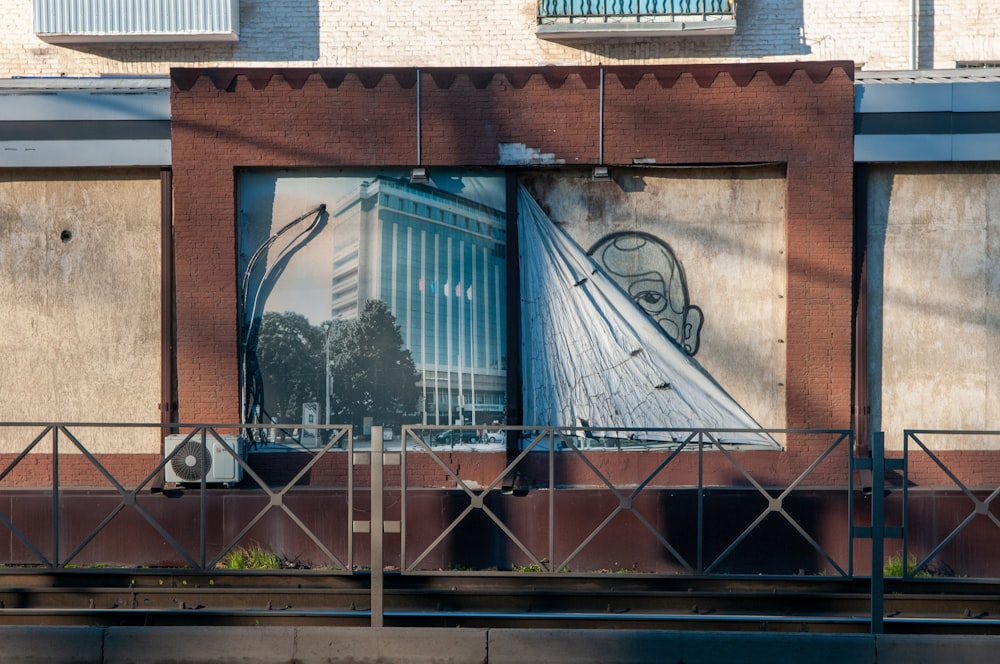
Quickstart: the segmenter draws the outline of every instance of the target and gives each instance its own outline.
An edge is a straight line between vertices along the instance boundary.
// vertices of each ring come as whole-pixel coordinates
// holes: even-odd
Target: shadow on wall
[[[702,563],[706,572],[719,574],[822,575],[833,573],[820,552],[796,529],[796,525],[819,543],[832,548],[826,552],[846,570],[847,566],[845,543],[835,538],[831,541],[828,531],[838,529],[823,521],[839,521],[844,511],[841,495],[824,490],[797,492],[786,499],[783,507],[795,524],[776,512],[767,513],[759,523],[755,521],[768,511],[767,499],[753,488],[714,487],[705,489],[701,530],[698,523],[698,493],[692,489],[675,489],[659,492],[663,535],[691,565],[697,566],[699,537],[701,531]],[[675,558],[664,548],[660,565],[677,564]]]
[[[182,61],[193,65],[220,61],[259,62],[282,62],[308,64],[318,62],[320,53],[319,36],[319,0],[301,0],[297,2],[272,4],[244,1],[240,2],[240,29],[238,42],[202,43],[190,43],[64,44],[63,47],[120,62],[178,63],[178,53],[182,54]],[[279,7],[280,14],[257,11],[263,6]]]
[[[916,29],[917,49],[915,69],[931,69],[935,67],[934,48],[934,22],[935,0],[915,0],[918,10]],[[943,66],[954,66],[954,63],[947,63]]]

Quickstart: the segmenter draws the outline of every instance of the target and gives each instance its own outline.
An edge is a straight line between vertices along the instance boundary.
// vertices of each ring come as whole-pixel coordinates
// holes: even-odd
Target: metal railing
[[[581,21],[618,22],[625,21],[642,22],[682,20],[707,20],[724,18],[731,19],[735,16],[735,3],[731,0],[540,0],[538,4],[539,23],[562,21],[574,22]]]
[[[788,502],[817,469],[840,450],[843,462],[836,471],[846,525],[845,541],[849,541],[853,530],[853,438],[850,430],[656,430],[675,441],[652,452],[661,455],[642,476],[626,483],[617,482],[593,460],[608,452],[608,447],[588,447],[591,431],[582,429],[523,427],[504,427],[507,435],[522,439],[517,453],[499,472],[471,483],[462,474],[452,456],[453,448],[434,444],[439,427],[403,426],[402,464],[401,569],[402,573],[436,573],[420,566],[466,523],[483,516],[524,558],[511,569],[527,569],[548,575],[568,574],[585,549],[605,534],[619,515],[629,513],[676,563],[678,573],[696,575],[724,574],[723,565],[772,515],[781,518],[834,575],[846,577],[853,575],[853,549],[848,545],[845,558],[840,560],[818,541],[787,507]],[[447,476],[465,502],[449,524],[411,557],[408,546],[414,526],[408,523],[407,514],[412,490],[407,471],[415,453],[428,458]],[[767,486],[756,478],[733,446],[723,442],[720,436],[749,433],[826,439],[819,454],[786,487]],[[705,461],[710,455],[730,472],[730,478],[759,500],[761,510],[719,552],[706,551],[706,497],[720,487],[705,480]],[[562,486],[556,477],[557,465],[569,459],[590,474],[596,487],[609,493],[610,511],[565,554],[559,548],[573,538],[561,525],[556,511],[560,493],[571,488]],[[660,475],[681,464],[689,475],[669,483],[693,493],[696,516],[694,531],[681,534],[686,539],[693,537],[696,545],[690,557],[681,552],[682,544],[672,539],[640,505],[641,498]],[[502,515],[498,495],[513,494],[524,465],[543,466],[544,480],[533,484],[532,491],[544,493],[548,535],[540,545],[535,536],[520,535]],[[597,567],[598,571],[614,569],[613,559]],[[427,533],[427,523],[419,524],[420,534]]]
[[[291,522],[321,554],[323,566],[349,574],[354,568],[353,532],[401,532],[399,563],[402,573],[423,573],[433,551],[471,521],[481,517],[501,534],[506,569],[489,560],[481,567],[507,571],[529,570],[551,575],[616,569],[615,561],[608,560],[596,567],[585,560],[624,514],[638,522],[638,532],[651,539],[668,560],[671,574],[707,575],[740,573],[736,552],[770,520],[782,522],[831,575],[853,575],[853,549],[834,554],[788,506],[818,467],[833,464],[849,540],[853,527],[852,437],[848,430],[809,431],[773,430],[767,434],[825,439],[818,454],[788,485],[776,487],[759,480],[736,448],[719,437],[747,431],[667,430],[675,442],[644,452],[648,465],[639,476],[624,481],[602,463],[616,454],[604,441],[596,445],[584,430],[505,427],[505,435],[524,439],[515,455],[500,453],[478,455],[493,460],[495,472],[482,471],[474,481],[448,457],[454,455],[455,444],[439,445],[434,438],[444,427],[403,427],[396,452],[386,450],[380,426],[373,431],[370,451],[356,448],[352,428],[344,425],[312,425],[288,434],[288,425],[255,426],[253,440],[270,441],[271,452],[299,451],[308,458],[282,476],[278,486],[248,462],[242,436],[233,443],[238,425],[176,425],[63,423],[0,423],[0,444],[10,451],[0,477],[0,489],[18,487],[17,473],[29,473],[36,487],[50,490],[51,533],[40,537],[36,522],[27,529],[0,508],[0,522],[30,554],[23,563],[58,569],[76,563],[90,544],[127,512],[148,524],[185,566],[198,570],[214,569],[228,553],[245,543],[275,511]],[[179,455],[205,467],[211,459],[210,449],[237,464],[244,478],[238,494],[255,506],[238,527],[229,522],[222,541],[217,533],[220,492],[208,491],[210,476],[206,471],[188,486],[186,511],[192,511],[191,497],[198,501],[181,534],[169,527],[171,505],[151,502],[150,495],[164,492],[162,477]],[[322,537],[296,512],[295,489],[332,451],[344,447],[348,453],[337,461],[347,504],[338,541],[346,542],[346,551],[334,551],[328,537]],[[415,486],[411,476],[416,453],[424,468],[432,467],[443,480],[422,488],[438,492],[450,489],[457,514],[428,540],[422,543],[414,534],[428,537],[429,523],[414,529],[408,520]],[[563,526],[566,501],[574,500],[573,488],[555,475],[571,466],[588,476],[583,481],[609,501],[603,518],[574,533]],[[741,485],[740,503],[757,502],[738,531],[716,536],[714,547],[706,547],[710,494],[716,497],[725,485]],[[521,533],[509,523],[522,506],[505,499],[526,491],[523,472],[531,466],[539,479],[530,489],[546,517],[545,537]],[[82,536],[77,522],[70,537],[62,518],[78,518],[71,499],[81,487],[102,488],[104,517],[93,521]],[[662,516],[649,512],[650,495],[672,489],[678,506],[694,512],[693,528],[666,531]],[[378,461],[381,467],[371,475],[370,520],[355,520],[355,467]],[[178,444],[159,455],[159,440],[169,430],[178,440],[197,442],[194,456]],[[401,496],[399,519],[379,518],[387,492]],[[381,463],[400,464],[399,480],[383,481]],[[459,570],[461,561],[445,560],[431,569]],[[122,459],[138,459],[139,469],[122,470]],[[315,448],[301,446],[302,432],[309,432]],[[706,471],[727,474],[725,483],[706,477]],[[151,452],[134,454],[102,451],[139,448]]]
[[[28,558],[14,563],[53,570],[86,563],[87,548],[124,516],[146,523],[186,570],[213,571],[228,553],[267,532],[270,514],[289,520],[323,560],[317,573],[357,574],[354,546],[356,533],[369,534],[373,625],[382,625],[386,560],[397,555],[384,536],[399,533],[399,574],[534,574],[557,576],[636,572],[673,576],[714,577],[749,574],[756,578],[798,576],[803,572],[759,574],[739,561],[742,548],[776,522],[793,536],[782,540],[783,549],[798,543],[817,565],[805,574],[855,579],[854,540],[871,538],[871,629],[883,632],[885,540],[902,538],[903,579],[913,579],[977,520],[1000,528],[1000,518],[991,511],[1000,487],[970,483],[949,467],[947,456],[927,442],[934,436],[964,437],[965,442],[942,449],[976,447],[973,439],[1000,436],[1000,432],[906,430],[901,459],[886,458],[881,432],[872,435],[870,457],[856,458],[850,430],[759,430],[786,442],[788,448],[813,450],[812,459],[799,454],[781,455],[783,470],[767,480],[775,451],[745,452],[725,439],[736,430],[664,430],[671,441],[624,456],[605,440],[595,444],[591,431],[532,427],[493,427],[489,435],[505,432],[485,454],[462,444],[463,436],[436,437],[445,427],[407,426],[387,444],[382,426],[356,441],[353,428],[345,425],[254,425],[254,432],[240,431],[240,425],[182,424],[0,423],[0,523]],[[919,474],[934,468],[954,486],[951,493],[970,502],[968,514],[909,565],[912,489],[915,453],[925,456]],[[184,489],[183,533],[163,515],[175,496],[152,498],[173,491],[161,481],[169,465],[183,455],[185,463],[205,465],[213,453],[238,464],[242,480],[233,491],[213,490],[205,473]],[[632,519],[629,537],[644,536],[671,566],[669,571],[617,569],[613,560],[600,560],[601,545],[620,536],[615,524],[622,518]],[[490,528],[496,534],[485,565],[464,567],[438,551],[460,536],[471,522],[480,534]],[[845,525],[844,540],[807,519],[795,501],[812,491],[835,499],[813,510]],[[325,513],[321,529],[300,511],[301,501],[315,500],[317,490],[335,490],[345,509]],[[888,525],[886,474],[902,471],[902,524]],[[870,471],[871,523],[855,524],[855,494],[866,493],[855,482],[856,471]],[[51,523],[11,513],[12,496],[28,489]],[[713,505],[726,497],[733,490],[744,520],[734,523],[713,521]],[[230,517],[225,534],[217,531],[224,502],[239,499],[251,507],[241,518]],[[584,492],[596,508],[575,524],[565,516]],[[452,512],[436,524],[422,519],[417,503],[430,495],[437,514]],[[277,479],[260,465],[287,458],[297,461]],[[164,433],[197,445],[195,454],[179,445],[158,452]],[[678,525],[656,511],[674,502],[672,516],[686,515],[687,521]],[[101,509],[77,522],[83,498]],[[257,440],[252,464],[243,445],[246,439]],[[793,480],[779,481],[789,463],[797,463]],[[368,509],[369,520],[354,518]],[[461,433],[472,427],[449,427]]]
[[[34,559],[19,563],[54,569],[69,567],[92,542],[125,512],[134,512],[156,532],[185,565],[195,570],[215,569],[232,550],[244,545],[251,531],[271,512],[278,512],[291,521],[325,557],[327,572],[349,574],[353,571],[353,538],[346,534],[347,552],[335,553],[296,512],[289,498],[295,486],[332,450],[342,446],[353,453],[353,430],[347,425],[319,425],[302,428],[315,432],[315,440],[326,439],[315,448],[305,447],[287,425],[253,425],[259,439],[284,439],[273,445],[273,452],[296,451],[311,457],[278,486],[272,486],[247,462],[242,436],[235,448],[226,432],[239,431],[239,425],[193,424],[94,423],[0,423],[0,441],[10,459],[0,473],[0,489],[28,486],[51,491],[51,528],[48,544],[40,544],[0,508],[0,521]],[[241,490],[260,495],[262,505],[230,539],[210,548],[209,525],[218,521],[217,517],[210,518],[209,509],[216,497],[208,488],[209,472],[199,472],[199,480],[189,485],[197,499],[196,539],[192,537],[191,520],[185,521],[182,533],[173,532],[164,524],[165,516],[156,514],[149,495],[164,492],[163,478],[166,467],[175,461],[207,470],[213,454],[232,459],[246,479]],[[112,491],[114,498],[107,514],[84,535],[67,544],[63,516],[72,505],[63,502],[77,491],[92,492],[94,488]],[[155,460],[143,468],[116,471],[110,467],[125,458],[142,460],[151,453],[122,454],[114,451],[94,452],[142,441],[141,449],[157,450],[159,441],[166,432],[179,432],[182,442],[197,442],[197,453],[179,444],[165,454],[153,453]],[[345,477],[348,515],[353,513],[353,474],[348,470]],[[26,473],[33,484],[12,483],[18,472]],[[41,481],[47,473],[50,479],[47,485]],[[261,436],[261,431],[280,435]],[[73,482],[63,475],[74,475]],[[18,440],[28,441],[22,448]]]
[[[985,479],[963,478],[944,458],[948,453],[966,456],[984,450],[1000,449],[1000,430],[962,430],[908,429],[903,431],[902,488],[902,533],[911,533],[910,523],[913,506],[915,481],[926,482],[923,476],[928,476],[929,482],[937,493],[945,489],[967,501],[965,514],[955,523],[947,533],[921,547],[923,553],[914,556],[910,537],[902,537],[901,576],[910,579],[927,575],[931,565],[950,545],[954,545],[964,535],[968,535],[975,525],[989,524],[1000,529],[1000,518],[992,509],[1000,496],[1000,483],[988,472]],[[917,455],[922,455],[925,467],[919,471],[915,468]],[[996,532],[989,537],[981,538],[980,541],[996,542]]]

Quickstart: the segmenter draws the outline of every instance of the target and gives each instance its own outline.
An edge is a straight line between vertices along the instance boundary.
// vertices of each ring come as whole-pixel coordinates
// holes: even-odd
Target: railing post
[[[383,454],[384,450],[383,427],[380,425],[371,427],[371,561],[371,628],[382,628],[384,623],[384,518],[384,499]]]
[[[207,567],[207,548],[208,510],[207,499],[208,495],[207,486],[207,472],[201,472],[199,479],[200,536],[198,569],[203,570]],[[203,427],[200,431],[200,443],[201,467],[208,469],[208,463],[210,438],[207,432],[207,428]]]
[[[52,495],[53,523],[53,553],[52,564],[57,568],[61,566],[60,561],[60,521],[59,514],[60,500],[59,493],[60,489],[59,474],[59,426],[54,426],[52,430],[52,484],[53,488]]]
[[[871,588],[871,634],[884,634],[884,548],[885,526],[885,502],[884,481],[885,477],[884,432],[874,432],[872,436],[871,456],[872,466],[871,472],[872,478],[872,502],[871,547],[872,551]]]
[[[887,527],[885,521],[885,498],[886,494],[885,477],[885,470],[903,470],[905,475],[905,464],[903,459],[885,459],[884,432],[873,432],[871,436],[870,457],[854,458],[853,470],[871,470],[871,527],[851,527],[852,538],[871,538],[871,578],[870,591],[871,613],[871,634],[884,634],[884,544],[886,538],[905,538],[904,527]]]
[[[703,435],[698,433],[697,462],[697,570],[699,574],[704,574],[704,501],[705,497],[704,482],[704,442]]]

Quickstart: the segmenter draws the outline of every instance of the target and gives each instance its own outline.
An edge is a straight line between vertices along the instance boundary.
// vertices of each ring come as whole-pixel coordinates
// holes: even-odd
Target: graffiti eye
[[[660,293],[653,291],[642,291],[635,296],[636,302],[645,308],[659,310],[664,306],[665,299],[662,293]]]

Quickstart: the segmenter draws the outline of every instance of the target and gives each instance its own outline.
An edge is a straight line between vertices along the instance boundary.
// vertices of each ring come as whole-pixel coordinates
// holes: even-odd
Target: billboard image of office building
[[[440,174],[426,182],[411,182],[406,171],[370,172],[332,171],[248,172],[241,175],[241,240],[244,410],[248,417],[295,422],[302,403],[320,402],[323,422],[360,421],[370,416],[384,424],[490,424],[503,422],[507,403],[506,232],[503,176]]]
[[[503,211],[436,188],[397,178],[382,177],[363,182],[329,210],[334,244],[331,283],[331,319],[354,320],[367,301],[380,300],[389,306],[420,376],[420,396],[422,423],[430,424],[499,422],[505,408],[506,333],[504,309],[505,291],[506,231]]]

